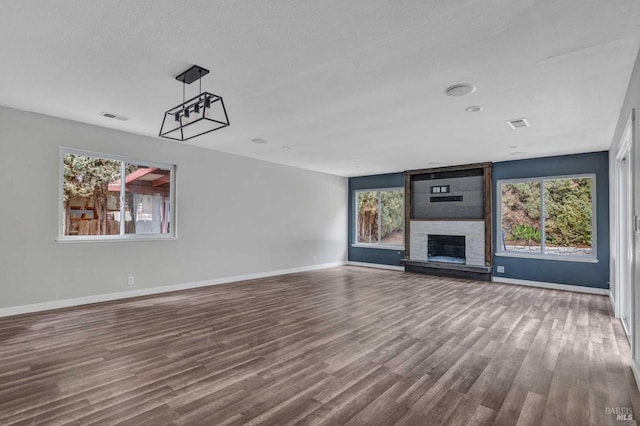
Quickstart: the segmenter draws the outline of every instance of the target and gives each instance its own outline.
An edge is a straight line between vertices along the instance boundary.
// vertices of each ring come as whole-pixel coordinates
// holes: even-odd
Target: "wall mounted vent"
[[[130,119],[127,117],[122,116],[115,114],[106,112],[102,112],[101,114],[100,112],[100,116],[111,119],[115,119],[121,121],[127,121]]]
[[[530,126],[529,122],[524,118],[520,118],[518,119],[508,120],[507,122],[512,129],[526,128]]]

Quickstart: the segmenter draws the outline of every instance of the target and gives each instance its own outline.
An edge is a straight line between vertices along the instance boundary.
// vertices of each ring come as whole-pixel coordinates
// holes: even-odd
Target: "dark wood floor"
[[[337,268],[57,311],[0,319],[0,424],[97,424],[158,425],[287,424],[416,425],[451,424],[560,425],[614,424],[617,418],[606,409],[631,408],[640,415],[640,398],[629,366],[630,348],[606,297],[517,286],[457,280],[354,267]]]

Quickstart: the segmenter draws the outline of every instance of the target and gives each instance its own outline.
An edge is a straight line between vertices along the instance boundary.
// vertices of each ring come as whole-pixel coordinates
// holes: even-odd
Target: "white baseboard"
[[[615,318],[619,318],[618,312],[617,312],[615,300],[613,294],[613,292],[609,291],[609,297],[612,308]]]
[[[511,284],[521,285],[544,288],[557,290],[577,292],[601,295],[609,296],[611,292],[607,289],[595,288],[583,286],[578,286],[545,282],[533,281],[509,278],[499,277],[492,277],[492,282]]]
[[[264,272],[187,283],[131,290],[122,292],[94,295],[76,298],[59,300],[5,308],[0,308],[0,317],[4,317],[50,310],[96,303],[143,296],[196,288],[256,279],[336,267],[345,265],[345,261],[330,263]]]
[[[391,265],[379,264],[360,262],[349,261],[345,263],[348,265],[363,267],[382,269],[398,271],[403,271],[404,273],[404,267],[400,266]]]

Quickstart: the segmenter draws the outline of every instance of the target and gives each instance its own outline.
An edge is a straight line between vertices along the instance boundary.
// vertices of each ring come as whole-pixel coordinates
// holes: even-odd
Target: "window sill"
[[[593,257],[561,256],[557,256],[541,254],[529,253],[531,254],[523,253],[498,252],[494,254],[499,257],[510,257],[515,258],[536,259],[540,260],[563,261],[568,262],[589,263],[599,263],[598,259]]]
[[[133,242],[162,241],[172,241],[177,240],[177,236],[150,236],[135,236],[130,237],[114,236],[105,236],[97,238],[95,237],[84,237],[62,238],[57,238],[55,241],[60,244],[97,243]]]
[[[381,249],[386,250],[393,250],[397,251],[399,250],[404,251],[404,246],[392,245],[369,244],[364,243],[353,243],[350,247],[361,248]]]

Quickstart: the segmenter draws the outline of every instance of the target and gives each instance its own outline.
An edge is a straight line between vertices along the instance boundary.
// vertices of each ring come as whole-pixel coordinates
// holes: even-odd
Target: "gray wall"
[[[590,153],[495,163],[493,167],[493,211],[497,213],[496,196],[498,192],[497,181],[502,179],[525,178],[577,174],[596,173],[597,258],[599,263],[591,263],[494,256],[494,277],[500,277],[609,289],[609,191],[608,152]],[[498,227],[496,214],[494,214],[494,248],[498,247],[496,237]],[[505,273],[496,273],[497,266],[504,266]]]
[[[414,181],[411,188],[412,204],[412,218],[417,219],[484,219],[484,199],[483,174],[474,176],[440,179]],[[431,202],[431,197],[443,197],[446,196],[463,196],[462,201],[439,202]],[[443,194],[431,194],[431,186],[439,186],[442,185],[450,185],[450,192]]]
[[[0,308],[168,285],[178,284],[343,261],[346,257],[347,209],[347,179],[222,153],[158,139],[140,136],[6,108],[0,108],[0,181],[3,185],[0,215]],[[59,146],[64,146],[177,165],[177,239],[168,241],[110,242],[57,244]],[[127,274],[135,274],[136,287],[127,286]]]
[[[386,265],[401,266],[400,260],[404,258],[404,250],[394,250],[375,248],[352,247],[352,245],[355,241],[355,210],[354,193],[356,190],[371,189],[394,188],[404,188],[404,173],[391,173],[393,174],[375,175],[349,178],[349,194],[348,203],[349,207],[348,228],[348,260],[351,261]]]

